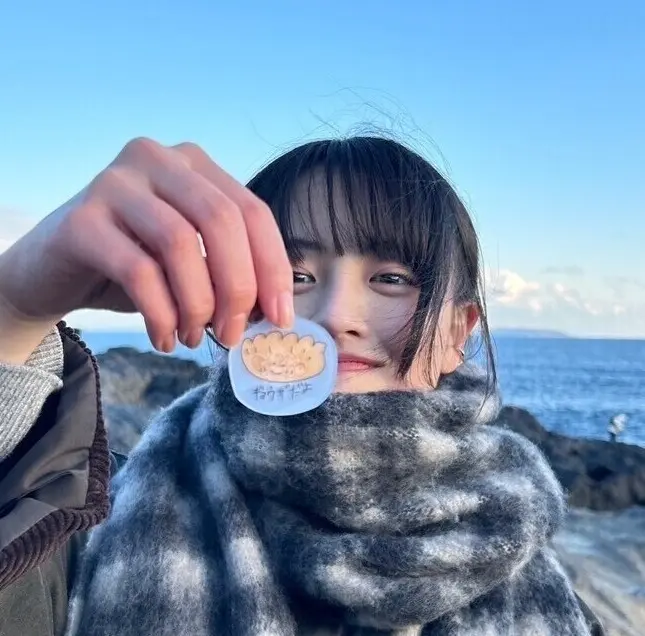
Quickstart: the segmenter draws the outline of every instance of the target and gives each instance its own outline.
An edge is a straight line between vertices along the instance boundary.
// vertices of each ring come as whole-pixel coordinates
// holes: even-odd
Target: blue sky
[[[0,245],[5,245],[77,191],[113,158],[127,139],[144,134],[163,142],[196,141],[237,178],[244,179],[276,153],[309,137],[350,131],[357,124],[369,123],[396,132],[422,150],[446,172],[467,201],[479,229],[488,272],[490,312],[495,325],[555,328],[578,334],[645,337],[645,19],[645,3],[635,0],[616,3],[548,0],[538,3],[460,1],[344,2],[228,2],[201,1],[141,3],[43,2],[7,3],[0,11]],[[84,326],[125,324],[110,316],[83,315]]]

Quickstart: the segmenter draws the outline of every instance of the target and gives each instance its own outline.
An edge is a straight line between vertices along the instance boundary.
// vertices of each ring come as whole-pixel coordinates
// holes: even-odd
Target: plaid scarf
[[[158,416],[114,482],[112,516],[91,535],[71,602],[69,635],[90,636],[288,636],[310,634],[354,636],[373,634],[464,636],[580,636],[590,633],[566,576],[547,545],[566,510],[560,486],[539,451],[521,436],[487,424],[498,415],[499,396],[486,390],[485,377],[465,364],[429,392],[386,392],[356,395],[336,394],[315,411],[292,417],[266,417],[248,411],[233,398],[226,374],[215,372],[210,383],[185,395]]]

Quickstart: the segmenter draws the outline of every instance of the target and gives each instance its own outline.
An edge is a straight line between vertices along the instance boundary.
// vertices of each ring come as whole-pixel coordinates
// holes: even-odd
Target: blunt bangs
[[[448,299],[456,304],[475,303],[480,316],[480,333],[486,342],[488,365],[492,370],[492,381],[496,382],[491,341],[487,326],[482,282],[479,273],[479,243],[468,212],[449,182],[421,155],[393,140],[374,136],[360,136],[351,138],[314,141],[300,146],[273,160],[249,182],[248,187],[272,209],[291,259],[295,262],[302,260],[304,248],[331,249],[336,254],[356,253],[399,263],[410,270],[419,289],[419,299],[403,349],[400,374],[405,375],[422,345],[434,346],[440,312]]]

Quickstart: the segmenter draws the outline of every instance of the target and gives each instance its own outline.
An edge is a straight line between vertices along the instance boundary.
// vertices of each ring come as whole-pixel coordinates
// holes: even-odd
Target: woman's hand
[[[289,327],[293,318],[293,276],[285,248],[271,211],[265,204],[212,161],[204,151],[190,143],[167,148],[149,139],[139,139],[129,142],[115,160],[82,191],[43,221],[0,256],[0,359],[15,363],[25,359],[52,325],[69,312],[86,308],[142,313],[152,344],[161,351],[173,350],[176,332],[187,347],[199,344],[206,324],[212,323],[219,341],[230,346],[239,341],[256,302],[264,315],[277,325]]]

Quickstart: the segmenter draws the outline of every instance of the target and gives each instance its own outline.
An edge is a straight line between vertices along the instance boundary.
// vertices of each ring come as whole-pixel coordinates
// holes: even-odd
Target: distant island
[[[572,337],[568,334],[554,330],[542,329],[505,328],[493,329],[492,332],[493,337],[498,338],[514,338],[537,339],[557,339],[568,338]]]

